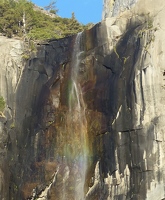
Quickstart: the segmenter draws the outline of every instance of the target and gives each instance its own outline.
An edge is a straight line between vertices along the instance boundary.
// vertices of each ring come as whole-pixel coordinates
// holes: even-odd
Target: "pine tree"
[[[30,1],[26,0],[0,0],[0,32],[6,36],[9,37],[20,36],[18,37],[28,38],[28,40],[44,40],[56,38],[56,39],[75,34],[83,30],[84,30],[85,26],[79,23],[76,18],[74,13],[73,12],[71,18],[52,17],[48,15],[47,15],[40,10],[34,10],[34,6]],[[55,5],[55,1],[52,1],[47,8],[51,13],[51,9],[56,9]]]
[[[58,8],[57,10],[55,3],[56,5],[56,1],[52,1],[49,3],[50,4],[44,7],[45,9],[46,10],[50,12],[51,13],[56,14],[58,12]]]

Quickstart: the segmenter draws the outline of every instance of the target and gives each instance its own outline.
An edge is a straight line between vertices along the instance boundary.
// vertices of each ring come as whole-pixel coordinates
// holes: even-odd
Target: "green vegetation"
[[[120,58],[120,57],[117,51],[116,46],[113,47],[115,53],[118,58],[119,60]]]
[[[0,112],[4,112],[3,111],[5,107],[5,101],[3,97],[0,97]]]
[[[154,27],[153,22],[152,16],[151,18],[149,15],[149,13],[146,17],[146,21],[143,25],[141,30],[138,32],[138,36],[141,40],[145,35],[146,39],[145,41],[144,39],[144,45],[143,47],[146,52],[151,55],[149,51],[149,48],[152,42],[154,42],[155,38],[154,32],[155,33],[157,31],[157,27]]]
[[[15,126],[14,121],[10,126],[11,129],[15,128]]]
[[[27,0],[0,0],[0,32],[4,35],[8,37],[20,37],[25,38],[29,40],[38,40],[57,39],[75,34],[87,28],[88,26],[83,25],[78,22],[75,17],[73,12],[71,18],[62,18],[56,15],[57,11],[55,7],[55,2],[53,1],[47,8],[47,13],[45,10],[34,7],[33,3]],[[88,25],[91,26],[91,24]]]
[[[24,54],[23,52],[22,57],[25,61],[26,60],[30,59],[32,53],[36,53],[37,51],[36,44],[35,46],[35,41],[28,39],[30,40],[26,43],[26,47],[24,49]]]
[[[50,5],[44,7],[45,9],[46,10],[53,14],[56,14],[58,10],[57,8],[56,10],[56,4],[55,6],[56,2],[57,1],[52,1],[48,4]]]

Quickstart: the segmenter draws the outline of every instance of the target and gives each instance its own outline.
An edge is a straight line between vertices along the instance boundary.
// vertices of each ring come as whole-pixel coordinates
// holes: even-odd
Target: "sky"
[[[56,0],[56,6],[58,10],[59,10],[57,14],[61,17],[64,17],[71,18],[72,11],[73,13],[74,11],[76,19],[81,23],[83,24],[92,23],[96,23],[101,21],[102,16],[103,0]],[[52,2],[52,0],[31,0],[31,2],[32,2],[39,6],[43,7],[49,5],[50,2]]]

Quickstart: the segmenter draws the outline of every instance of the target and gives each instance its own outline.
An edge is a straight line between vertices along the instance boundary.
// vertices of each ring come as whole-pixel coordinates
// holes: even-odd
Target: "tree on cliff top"
[[[76,20],[75,16],[70,18],[53,17],[48,14],[52,12],[56,13],[58,11],[57,10],[55,6],[55,1],[51,1],[47,8],[49,11],[48,13],[44,13],[47,12],[39,8],[34,8],[34,6],[30,1],[26,0],[0,0],[0,32],[4,35],[8,37],[14,37],[16,36],[21,37],[25,36],[29,38],[30,39],[37,40],[56,39],[68,36],[79,32],[84,30],[87,27],[80,23]]]
[[[45,9],[46,10],[50,12],[51,13],[56,14],[58,12],[58,8],[57,10],[55,3],[56,5],[56,1],[52,1],[49,3],[50,4],[44,7]]]

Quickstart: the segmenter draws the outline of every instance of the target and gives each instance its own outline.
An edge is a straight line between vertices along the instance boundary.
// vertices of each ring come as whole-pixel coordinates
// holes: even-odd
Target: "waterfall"
[[[88,153],[87,142],[87,123],[86,119],[85,110],[86,109],[80,84],[79,75],[80,60],[83,53],[80,51],[81,33],[79,33],[75,39],[74,50],[72,56],[70,78],[67,85],[68,89],[68,109],[65,115],[65,122],[61,124],[60,138],[57,143],[62,146],[59,147],[62,157],[62,161],[60,161],[61,165],[59,172],[61,180],[59,184],[57,183],[58,187],[57,191],[60,189],[61,194],[58,195],[57,199],[62,200],[85,200],[85,183],[87,167],[87,157]]]
[[[72,60],[72,67],[71,80],[72,78],[71,91],[69,101],[69,123],[73,125],[73,129],[74,137],[77,138],[74,144],[73,145],[74,149],[77,153],[75,157],[75,165],[77,165],[79,171],[76,177],[76,182],[75,195],[75,199],[78,200],[83,200],[84,198],[84,192],[85,178],[87,167],[87,143],[86,145],[87,124],[85,114],[85,104],[83,98],[81,87],[78,81],[79,75],[78,77],[80,62],[80,57],[83,52],[80,51],[81,33],[79,33],[76,38],[75,42],[73,55]]]

